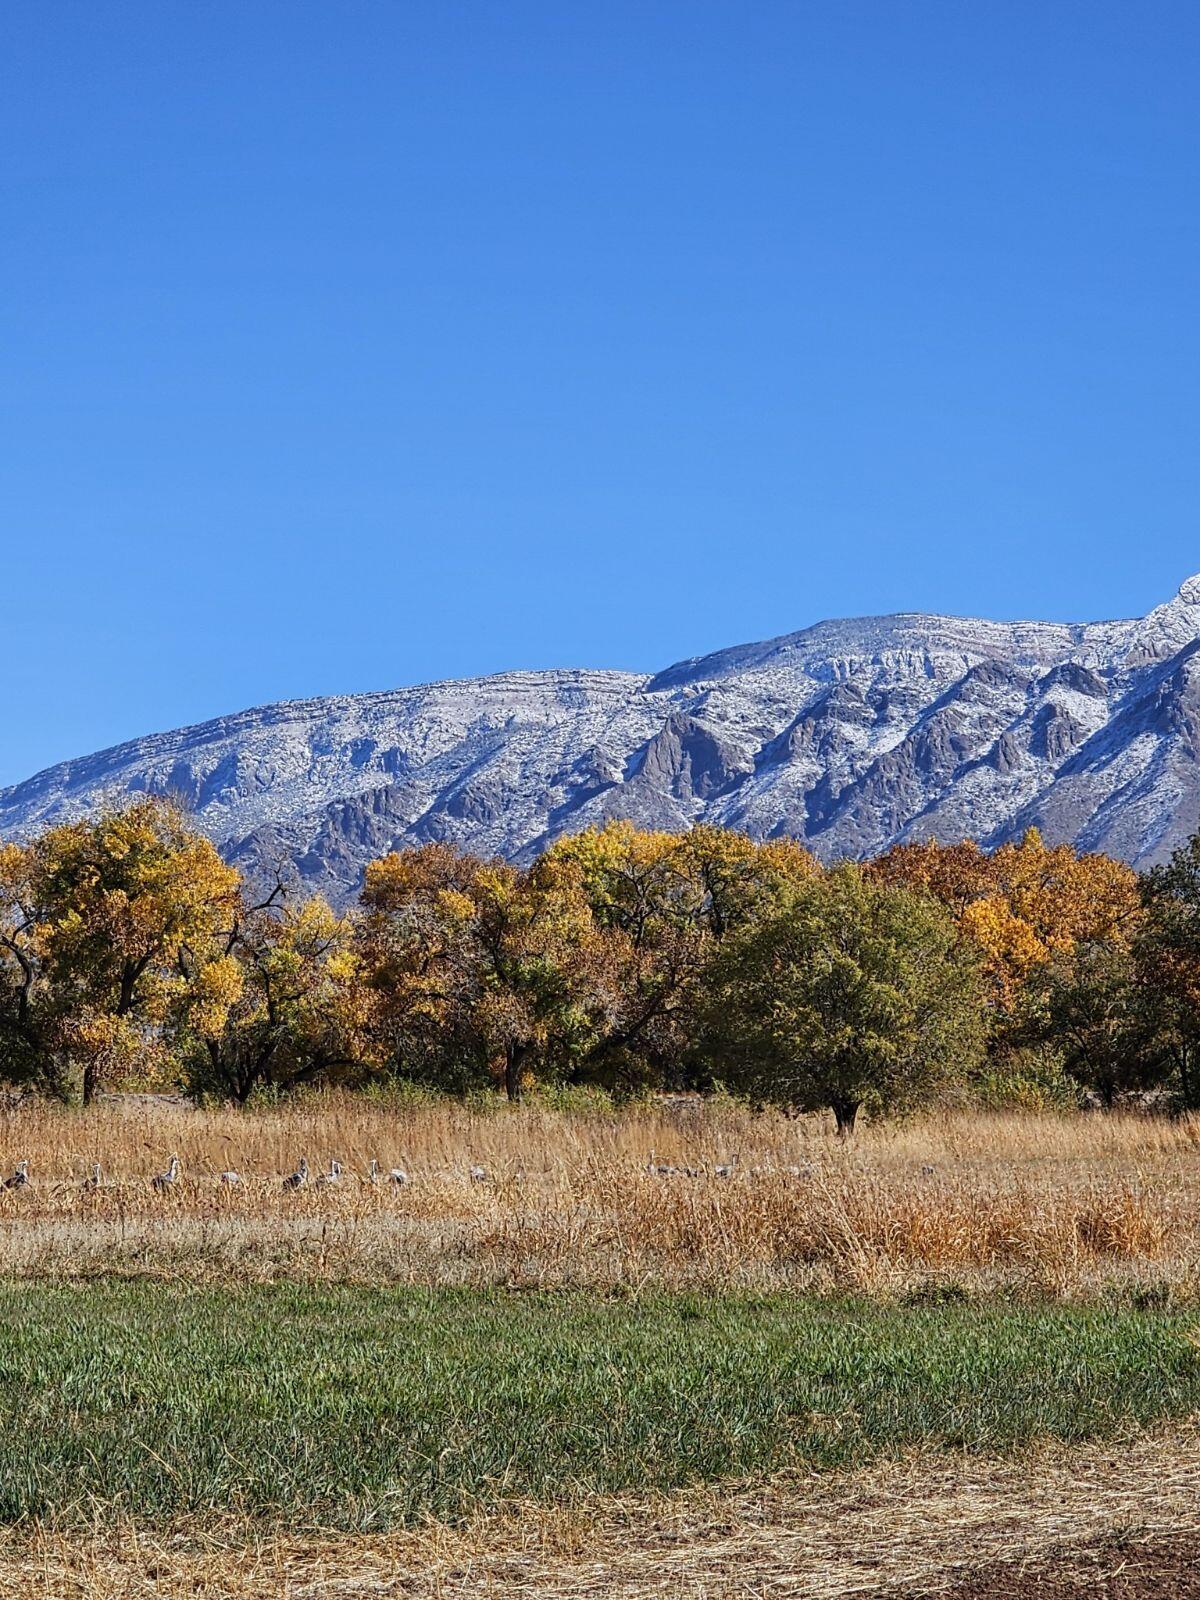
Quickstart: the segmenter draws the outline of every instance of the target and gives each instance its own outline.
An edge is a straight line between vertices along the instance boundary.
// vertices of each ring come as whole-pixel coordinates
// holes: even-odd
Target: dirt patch
[[[998,1564],[965,1583],[938,1590],[941,1600],[1196,1600],[1200,1595],[1200,1539],[1192,1537],[1165,1545],[1140,1545],[1134,1540],[1115,1545],[1081,1549],[1047,1562]],[[889,1591],[886,1600],[894,1600],[894,1592]]]

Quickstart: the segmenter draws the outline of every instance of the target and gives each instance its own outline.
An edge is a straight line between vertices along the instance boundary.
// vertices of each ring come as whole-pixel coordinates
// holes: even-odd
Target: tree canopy
[[[757,1098],[797,1110],[832,1109],[840,1130],[851,1129],[864,1102],[882,1111],[917,1103],[953,1074],[966,1074],[978,1058],[984,1043],[979,957],[959,936],[950,915],[930,898],[877,880],[853,866],[843,866],[804,885],[784,905],[730,938],[715,963],[709,1007],[710,1044],[735,1085]]]
[[[1045,844],[1035,830],[989,854],[973,842],[904,844],[861,866],[822,867],[800,845],[703,825],[683,834],[640,829],[623,820],[561,838],[528,865],[477,858],[443,841],[393,853],[369,865],[358,904],[337,912],[283,874],[260,890],[246,882],[172,804],[145,796],[122,810],[60,825],[29,841],[0,844],[0,1077],[90,1099],[104,1086],[172,1084],[238,1101],[311,1083],[402,1078],[456,1091],[496,1085],[516,1101],[536,1084],[594,1084],[616,1091],[703,1089],[717,1081],[793,1110],[828,1107],[847,1129],[863,1105],[885,1113],[971,1079],[985,1051],[991,1076],[1032,1044],[1069,1081],[1107,1105],[1130,1093],[1167,1093],[1185,1107],[1200,1102],[1200,839],[1142,878],[1108,857]]]

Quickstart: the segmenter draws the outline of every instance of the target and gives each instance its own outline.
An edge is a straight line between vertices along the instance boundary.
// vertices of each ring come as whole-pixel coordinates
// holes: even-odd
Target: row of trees
[[[1187,1106],[1200,1100],[1200,841],[1143,879],[1109,858],[1046,847],[1036,833],[988,855],[971,843],[902,845],[872,863],[823,869],[798,845],[706,827],[681,835],[642,831],[622,822],[560,840],[528,868],[477,858],[437,842],[371,863],[358,906],[345,916],[279,882],[255,894],[171,805],[147,798],[121,812],[56,828],[27,844],[0,845],[0,1076],[91,1100],[101,1086],[132,1079],[245,1101],[259,1090],[391,1076],[457,1090],[498,1083],[516,1100],[532,1082],[595,1084],[618,1090],[723,1084],[796,1110],[828,1106],[847,1129],[864,1103],[882,1109],[913,1102],[1036,1047],[1052,1049],[1065,1070],[1107,1102],[1126,1090],[1168,1085]]]

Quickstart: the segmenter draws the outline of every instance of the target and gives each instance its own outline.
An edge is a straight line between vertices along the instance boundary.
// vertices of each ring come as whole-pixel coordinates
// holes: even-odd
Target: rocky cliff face
[[[1200,825],[1200,583],[1187,581],[1174,600],[1136,621],[1078,625],[973,621],[915,614],[824,623],[789,636],[682,662],[651,677],[604,671],[517,673],[390,692],[274,705],[144,739],[55,767],[0,793],[0,836],[18,836],[142,793],[174,795],[233,860],[253,875],[289,859],[310,886],[342,901],[353,894],[371,857],[428,839],[450,839],[478,852],[528,858],[561,833],[622,816],[649,827],[682,829],[701,819],[760,835],[794,834],[824,859],[872,854],[903,838],[976,836],[992,846],[1036,823],[1053,843],[1066,839],[1144,865],[1160,860]]]

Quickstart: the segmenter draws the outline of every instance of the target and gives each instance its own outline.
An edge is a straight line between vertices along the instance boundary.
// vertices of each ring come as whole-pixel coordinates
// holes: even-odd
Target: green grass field
[[[605,1301],[581,1296],[287,1286],[208,1291],[145,1282],[0,1287],[0,1519],[44,1516],[58,1523],[94,1520],[96,1504],[120,1506],[147,1522],[212,1511],[374,1529],[428,1514],[452,1518],[514,1496],[557,1501],[593,1491],[663,1488],[809,1466],[832,1469],[919,1444],[995,1453],[1042,1435],[1073,1441],[1200,1409],[1200,1354],[1186,1336],[1190,1323],[1161,1312],[951,1306],[901,1308],[855,1303],[668,1297]]]

